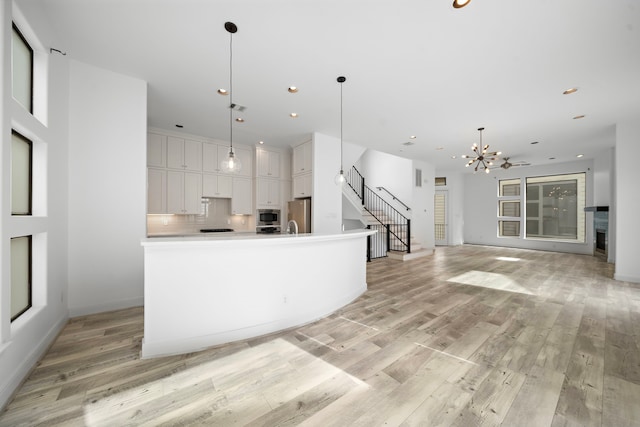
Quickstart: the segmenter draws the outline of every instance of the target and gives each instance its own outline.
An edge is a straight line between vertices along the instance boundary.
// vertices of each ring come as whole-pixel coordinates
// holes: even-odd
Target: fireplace
[[[608,258],[608,206],[595,206],[593,207],[586,207],[584,212],[593,212],[594,214],[593,226],[594,234],[594,255],[601,256]]]

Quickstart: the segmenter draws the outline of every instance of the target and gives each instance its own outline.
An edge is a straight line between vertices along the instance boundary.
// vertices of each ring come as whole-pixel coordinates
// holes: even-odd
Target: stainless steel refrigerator
[[[288,202],[288,220],[295,220],[298,226],[298,233],[311,233],[311,199],[296,199]]]

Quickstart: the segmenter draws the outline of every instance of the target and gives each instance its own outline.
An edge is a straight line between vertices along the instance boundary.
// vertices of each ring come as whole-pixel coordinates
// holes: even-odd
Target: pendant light
[[[475,163],[474,173],[476,173],[479,168],[484,170],[487,175],[490,171],[489,166],[493,165],[493,161],[502,153],[498,151],[494,152],[488,152],[489,144],[482,146],[482,132],[484,129],[484,127],[478,128],[478,129],[480,136],[480,145],[474,143],[471,148],[474,153],[475,154],[471,156],[465,155],[460,156],[463,158],[472,159],[464,166],[467,167],[471,166]]]
[[[344,174],[343,165],[343,108],[342,97],[343,99],[342,85],[346,80],[345,76],[340,76],[337,78],[337,82],[340,83],[340,171],[336,176],[334,180],[336,184],[342,186],[345,182],[346,179]]]
[[[231,22],[227,22],[223,25],[230,36],[229,74],[229,93],[230,97],[229,114],[229,128],[230,142],[229,151],[227,157],[221,161],[221,167],[224,172],[231,173],[240,171],[242,167],[240,160],[236,156],[233,147],[233,110],[235,106],[233,102],[233,79],[232,56],[232,42],[233,34],[237,32],[237,26]]]

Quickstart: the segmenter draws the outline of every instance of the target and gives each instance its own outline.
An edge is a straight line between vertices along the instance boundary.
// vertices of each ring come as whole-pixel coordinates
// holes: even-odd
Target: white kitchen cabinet
[[[233,193],[231,201],[231,211],[233,215],[253,215],[253,209],[252,205],[253,199],[251,179],[242,177],[233,177]]]
[[[179,169],[191,171],[202,171],[202,142],[168,136],[167,139],[167,167],[173,169]]]
[[[312,143],[313,142],[309,141],[297,146],[293,148],[293,161],[292,174],[294,175],[306,173],[310,173],[312,170]]]
[[[229,147],[227,146],[210,143],[203,143],[202,148],[203,152],[202,167],[203,172],[216,173],[222,173],[221,163],[226,157],[228,153]]]
[[[180,214],[201,214],[202,182],[202,174],[167,170],[167,213]]]
[[[278,207],[281,205],[280,184],[280,180],[262,179],[257,179],[256,184],[256,203],[258,208],[263,207]]]
[[[232,198],[232,183],[233,185],[232,176],[227,175],[202,174],[202,196],[205,197]]]
[[[167,171],[162,169],[147,168],[147,214],[162,214],[167,213]]]
[[[304,173],[306,174],[298,175],[293,177],[293,197],[297,198],[312,197],[312,173]]]
[[[234,151],[238,160],[241,162],[242,166],[241,170],[235,174],[239,176],[251,178],[253,175],[253,168],[252,153],[250,149],[243,148],[234,146]]]
[[[256,152],[257,160],[257,177],[274,178],[279,178],[280,176],[281,153],[276,151],[272,151],[260,148],[258,148]]]
[[[167,136],[153,133],[148,133],[147,138],[147,166],[163,168],[167,166]]]

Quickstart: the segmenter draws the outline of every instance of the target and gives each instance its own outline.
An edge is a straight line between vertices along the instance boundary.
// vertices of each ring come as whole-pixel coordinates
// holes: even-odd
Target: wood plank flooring
[[[640,285],[611,280],[613,267],[596,257],[469,245],[437,249],[434,256],[403,262],[381,258],[367,265],[368,291],[357,300],[327,318],[296,329],[191,354],[146,360],[139,359],[143,327],[142,307],[72,319],[0,416],[0,426],[177,426],[200,425],[225,426],[380,426],[640,426]]]

